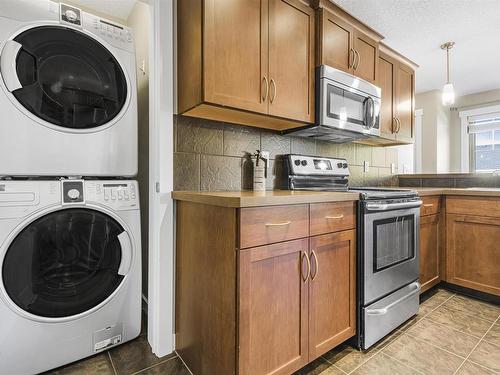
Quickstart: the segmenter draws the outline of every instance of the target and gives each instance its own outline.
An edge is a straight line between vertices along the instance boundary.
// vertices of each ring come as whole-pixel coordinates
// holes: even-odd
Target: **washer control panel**
[[[139,208],[138,186],[136,181],[101,181],[86,181],[87,201],[91,200],[104,205],[112,207],[116,209],[123,208]]]
[[[61,189],[62,187],[62,198],[63,204],[80,204],[85,202],[84,189],[84,180],[62,180]]]

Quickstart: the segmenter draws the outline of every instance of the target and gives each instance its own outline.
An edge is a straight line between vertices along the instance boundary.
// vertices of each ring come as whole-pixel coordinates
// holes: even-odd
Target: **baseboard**
[[[496,305],[500,305],[500,297],[492,294],[479,291],[472,289],[449,283],[445,282],[441,282],[441,283],[437,285],[440,285],[445,288],[445,289],[481,300],[485,302],[491,303]]]

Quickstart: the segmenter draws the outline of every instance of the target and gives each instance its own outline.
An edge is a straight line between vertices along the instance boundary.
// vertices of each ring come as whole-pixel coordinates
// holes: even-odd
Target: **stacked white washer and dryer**
[[[137,337],[141,328],[141,262],[139,194],[137,182],[131,179],[137,174],[137,115],[135,51],[132,32],[129,28],[87,13],[74,7],[46,0],[2,0],[0,11],[0,335],[0,372],[11,375],[39,373],[92,355]]]

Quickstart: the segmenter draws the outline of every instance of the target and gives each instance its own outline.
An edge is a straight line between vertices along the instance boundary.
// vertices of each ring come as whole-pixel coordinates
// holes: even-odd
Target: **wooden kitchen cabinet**
[[[381,138],[379,143],[387,145],[404,144],[412,143],[414,139],[414,117],[415,83],[414,70],[415,64],[384,45],[380,43],[380,50],[378,58],[378,78],[376,84],[382,89],[380,123]]]
[[[240,251],[239,256],[240,283],[239,288],[239,364],[240,374],[291,374],[308,363],[308,306],[309,284],[306,278],[308,269],[305,265],[308,252],[308,239],[292,241],[264,246]]]
[[[279,130],[283,130],[314,122],[314,11],[300,0],[183,0],[178,3],[178,112],[185,115]]]
[[[355,229],[341,232],[311,237],[310,243],[311,275],[309,285],[309,361],[313,360],[355,335],[356,329],[356,240]]]
[[[446,281],[452,284],[500,296],[500,247],[500,200],[495,198],[457,197],[446,197]]]
[[[316,1],[315,5],[319,8],[317,12],[318,25],[317,38],[317,65],[328,65],[356,76],[370,82],[375,83],[377,79],[378,61],[378,46],[381,36],[350,16],[341,9],[328,2]]]
[[[264,374],[289,375],[356,334],[356,236],[354,210],[354,202],[325,203],[327,210],[320,210],[320,204],[300,204],[279,206],[234,208],[218,206],[179,200],[176,205],[176,350],[194,374],[234,374],[257,375]],[[310,237],[310,228],[316,227],[322,232],[331,228],[323,223],[310,224],[313,217],[345,215],[345,221],[339,221],[344,229]]]
[[[421,293],[422,293],[439,283],[441,279],[440,274],[440,215],[438,214],[423,216],[420,219],[420,271],[419,281],[421,285]]]

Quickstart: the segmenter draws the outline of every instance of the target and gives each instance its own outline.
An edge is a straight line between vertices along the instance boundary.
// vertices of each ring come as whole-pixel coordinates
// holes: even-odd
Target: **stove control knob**
[[[347,163],[343,163],[343,168],[348,168],[348,164]]]
[[[302,160],[301,162],[302,166],[306,166],[307,164],[307,160]]]
[[[296,159],[294,162],[294,163],[296,166],[300,166],[301,162],[299,159]]]
[[[343,168],[343,164],[344,163],[340,162],[338,163],[337,164],[338,169],[339,168]]]

